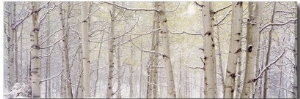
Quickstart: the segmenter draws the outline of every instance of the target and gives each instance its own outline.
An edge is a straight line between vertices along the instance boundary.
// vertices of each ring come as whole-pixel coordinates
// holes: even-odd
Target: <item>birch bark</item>
[[[238,65],[237,60],[239,56],[241,51],[241,46],[240,48],[241,41],[242,25],[242,16],[243,12],[242,8],[243,2],[233,2],[232,21],[231,32],[230,47],[229,51],[228,60],[227,66],[225,83],[224,88],[225,91],[224,98],[233,98],[234,89],[235,83],[236,71],[237,63]]]

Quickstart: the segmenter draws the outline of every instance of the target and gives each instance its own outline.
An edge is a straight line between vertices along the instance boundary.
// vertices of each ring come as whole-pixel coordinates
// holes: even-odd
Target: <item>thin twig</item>
[[[110,5],[113,5],[119,8],[126,9],[124,10],[137,11],[159,11],[155,9],[139,8],[129,8],[115,4],[108,2],[103,2]]]
[[[139,35],[133,38],[132,38],[129,40],[122,43],[117,44],[119,45],[122,45],[132,41],[133,40],[138,38],[144,35],[147,35],[155,32],[156,31],[162,30],[159,28],[157,29],[155,29],[149,32],[142,34]]]
[[[162,53],[148,50],[144,50],[135,45],[131,40],[130,42],[132,43],[133,46],[134,44],[134,47],[138,48],[140,51],[146,52],[155,53],[161,55],[165,55]]]
[[[218,10],[214,11],[214,15],[215,14],[230,7],[233,5],[231,4],[229,4],[229,5],[225,7]]]
[[[62,71],[58,74],[49,78],[44,79],[39,82],[43,82],[54,78],[60,75],[61,75],[64,70],[65,69],[61,70]]]
[[[200,34],[193,33],[189,33],[184,31],[182,32],[169,32],[172,34],[182,34],[195,35],[199,35],[203,37],[203,34],[199,33]]]
[[[264,72],[271,66],[277,62],[285,53],[285,49],[282,53],[277,59],[266,66],[265,66],[259,74],[254,80],[256,80],[261,77]]]
[[[285,22],[279,23],[270,23],[262,27],[259,32],[260,33],[266,28],[269,26],[278,26],[287,24],[291,22],[292,21],[296,21],[298,19],[292,19],[290,20]]]
[[[204,5],[202,5],[195,1],[194,3],[198,6],[202,8]]]
[[[213,25],[216,26],[217,26],[222,22],[230,15],[232,10],[231,10],[229,11],[228,11],[226,15],[218,22],[215,24]]]

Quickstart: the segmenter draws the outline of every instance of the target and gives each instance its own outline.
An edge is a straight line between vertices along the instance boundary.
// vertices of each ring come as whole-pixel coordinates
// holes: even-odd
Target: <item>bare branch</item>
[[[53,47],[50,51],[50,53],[45,55],[40,55],[40,57],[50,57],[48,56],[52,55],[53,51],[54,53],[54,48],[56,47]]]
[[[13,22],[12,28],[16,28],[17,27],[22,23],[31,15],[30,12],[28,12],[25,17],[19,20],[17,20],[14,24]]]
[[[50,80],[60,75],[61,75],[64,70],[65,69],[61,70],[62,71],[58,74],[49,78],[44,79],[39,82],[43,82],[49,80]]]
[[[132,41],[133,40],[138,38],[144,35],[147,35],[155,32],[156,31],[162,30],[159,28],[157,29],[155,29],[147,33],[141,34],[139,34],[139,35],[135,37],[130,39],[130,40],[120,43],[117,45],[122,45]]]
[[[184,31],[182,32],[169,32],[172,34],[182,34],[195,35],[199,35],[203,37],[203,34],[199,33],[200,34],[194,33],[189,33]]]
[[[42,47],[39,48],[42,49],[43,49],[51,47],[55,45],[64,38],[67,34],[65,34],[61,37],[63,38],[61,38],[53,44],[48,46]]]
[[[81,33],[75,29],[71,26],[69,26],[69,29],[75,33],[79,38],[80,40],[81,38],[79,33]]]
[[[290,13],[291,14],[295,12],[290,11],[278,10],[275,11],[277,12],[286,13]]]
[[[285,50],[284,50],[281,55],[277,58],[276,59],[276,60],[272,62],[263,68],[261,72],[259,74],[254,80],[256,80],[261,77],[264,72],[268,69],[269,69],[269,67],[276,63],[285,53]]]
[[[294,92],[289,90],[289,89],[279,86],[276,85],[272,83],[271,82],[272,86],[273,86],[277,88],[285,90],[291,93],[291,94],[295,95],[295,93]]]
[[[230,15],[232,10],[231,10],[229,11],[228,11],[226,15],[218,22],[215,24],[213,25],[216,26],[217,26],[221,23]]]
[[[62,30],[63,29],[60,29],[54,32],[44,40],[41,44],[44,44],[49,38],[50,40],[50,36],[51,37],[58,32]]]
[[[270,23],[262,27],[259,32],[260,33],[266,28],[269,26],[278,26],[285,25],[289,23],[297,20],[297,17],[296,19],[292,19],[288,21],[280,23]]]
[[[139,50],[144,52],[155,53],[161,55],[165,55],[162,53],[148,50],[144,50],[142,49],[137,46],[131,41],[129,41],[133,44],[131,45],[134,45],[134,47],[138,48]]]
[[[119,8],[126,9],[124,10],[137,11],[159,11],[155,9],[139,8],[129,8],[115,4],[108,2],[103,2],[110,5],[113,5]]]
[[[214,11],[214,15],[215,14],[230,7],[233,5],[231,4],[229,4],[229,5],[225,7],[218,10]]]
[[[187,68],[196,69],[205,69],[202,67],[189,67]]]
[[[205,5],[202,5],[195,1],[194,3],[201,8]]]
[[[205,64],[205,63],[202,58],[200,58],[203,64]]]
[[[22,23],[28,18],[29,18],[29,16],[33,14],[33,11],[29,12],[28,12],[24,18],[17,21],[13,23],[12,28],[14,28],[14,29],[20,25]],[[46,7],[47,4],[48,6],[49,2],[47,2],[47,3],[43,5],[39,8],[38,8],[37,12],[41,11],[42,9]]]

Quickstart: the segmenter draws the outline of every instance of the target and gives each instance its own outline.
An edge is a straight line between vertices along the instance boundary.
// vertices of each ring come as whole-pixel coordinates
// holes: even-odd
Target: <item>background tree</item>
[[[9,67],[8,66],[9,71],[8,75],[9,79],[8,84],[9,82],[9,87],[7,88],[11,89],[13,87],[14,83],[16,83],[18,79],[17,80],[18,75],[17,58],[17,36],[16,27],[14,25],[16,13],[15,11],[16,9],[16,3],[14,2],[8,2],[7,5],[8,5],[7,10],[9,11],[8,22],[8,26],[7,41],[9,45],[8,44]]]
[[[263,98],[264,91],[266,98],[290,98],[296,96],[294,89],[295,79],[295,42],[296,21],[295,2],[276,2],[276,8],[274,12],[274,2],[242,2],[244,6],[237,6],[238,2],[206,2],[211,4],[209,14],[205,5],[194,2],[78,2],[59,2],[45,1],[47,2],[4,2],[4,47],[4,87],[5,98],[19,98],[32,97],[35,92],[34,97],[60,98],[65,97],[81,98],[85,97],[96,98],[107,98],[108,83],[111,82],[111,98],[118,97],[126,98],[130,97],[135,98],[141,97],[156,98],[176,97],[181,98],[203,98],[212,96],[218,98],[223,98],[225,93],[229,93],[231,97]],[[251,30],[258,32],[258,37],[252,43],[252,53],[246,53],[251,46],[249,42],[255,38],[245,38],[252,36]],[[213,91],[208,95],[206,83],[208,80],[213,82],[208,85],[215,84],[212,88],[221,89]],[[267,70],[268,75],[267,90],[263,90],[264,74]],[[211,23],[211,36],[207,37],[207,23]],[[222,89],[228,89],[225,79],[232,81],[230,85],[232,90],[223,91]],[[231,34],[239,38],[231,44]],[[257,50],[255,60],[248,58],[255,53],[255,46]],[[117,49],[111,54],[110,45]],[[208,56],[214,57],[212,61],[208,61]],[[13,77],[17,83],[10,83]],[[111,65],[113,68],[113,72],[108,71]],[[209,73],[208,68],[216,70]],[[231,57],[237,50],[236,57]],[[36,3],[35,10],[31,8]],[[241,94],[241,90],[248,95]],[[237,15],[236,8],[240,9]],[[277,13],[271,18],[273,12]],[[201,17],[204,13],[208,16]],[[268,56],[267,50],[271,49]],[[260,17],[255,23],[251,23]],[[114,13],[111,8],[115,8]],[[111,39],[115,41],[111,44]],[[255,64],[255,68],[250,64]],[[250,70],[252,74],[248,75]],[[268,65],[266,63],[268,57]],[[208,66],[211,62],[215,62]],[[117,63],[112,65],[109,63]]]
[[[83,55],[82,60],[83,66],[82,64],[83,68],[83,96],[86,97],[90,97],[90,58],[88,57],[90,57],[89,53],[90,55],[89,48],[89,38],[88,34],[89,36],[88,25],[88,17],[89,17],[87,13],[88,11],[88,2],[83,2],[81,6],[81,16],[82,14],[81,18],[82,22],[81,25],[82,41],[82,51]]]
[[[68,43],[68,35],[69,30],[68,26],[69,28],[68,20],[70,17],[69,13],[70,7],[69,3],[66,4],[68,5],[64,5],[68,7],[66,8],[68,9],[64,10],[63,2],[62,4],[61,2],[60,7],[61,20],[62,26],[62,31],[64,36],[62,41],[63,45],[63,49],[64,69],[64,76],[63,80],[65,84],[64,88],[66,92],[66,94],[65,92],[66,98],[71,98],[73,97],[72,93],[71,82],[70,73],[69,64]]]
[[[109,71],[108,80],[107,93],[107,97],[109,98],[113,97],[114,93],[113,95],[113,88],[112,90],[113,85],[112,81],[113,77],[114,65],[114,59],[113,61],[114,57],[113,59],[114,56],[113,56],[115,49],[114,41],[115,39],[114,30],[115,14],[115,6],[112,6],[112,9],[110,13],[111,19],[110,28],[111,26],[110,30],[109,39],[109,57],[108,55],[109,63]],[[114,3],[115,5],[115,2]]]

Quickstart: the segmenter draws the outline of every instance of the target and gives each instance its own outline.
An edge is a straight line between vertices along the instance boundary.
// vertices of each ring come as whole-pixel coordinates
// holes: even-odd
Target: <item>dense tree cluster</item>
[[[3,81],[5,85],[4,89],[6,98],[22,98],[26,97],[39,98],[85,98],[89,97],[102,98],[124,98],[128,97],[153,98],[293,98],[297,97],[296,53],[297,49],[296,43],[297,31],[297,9],[296,2],[108,2],[104,1],[92,2],[49,2],[4,2],[4,65],[5,75]]]

